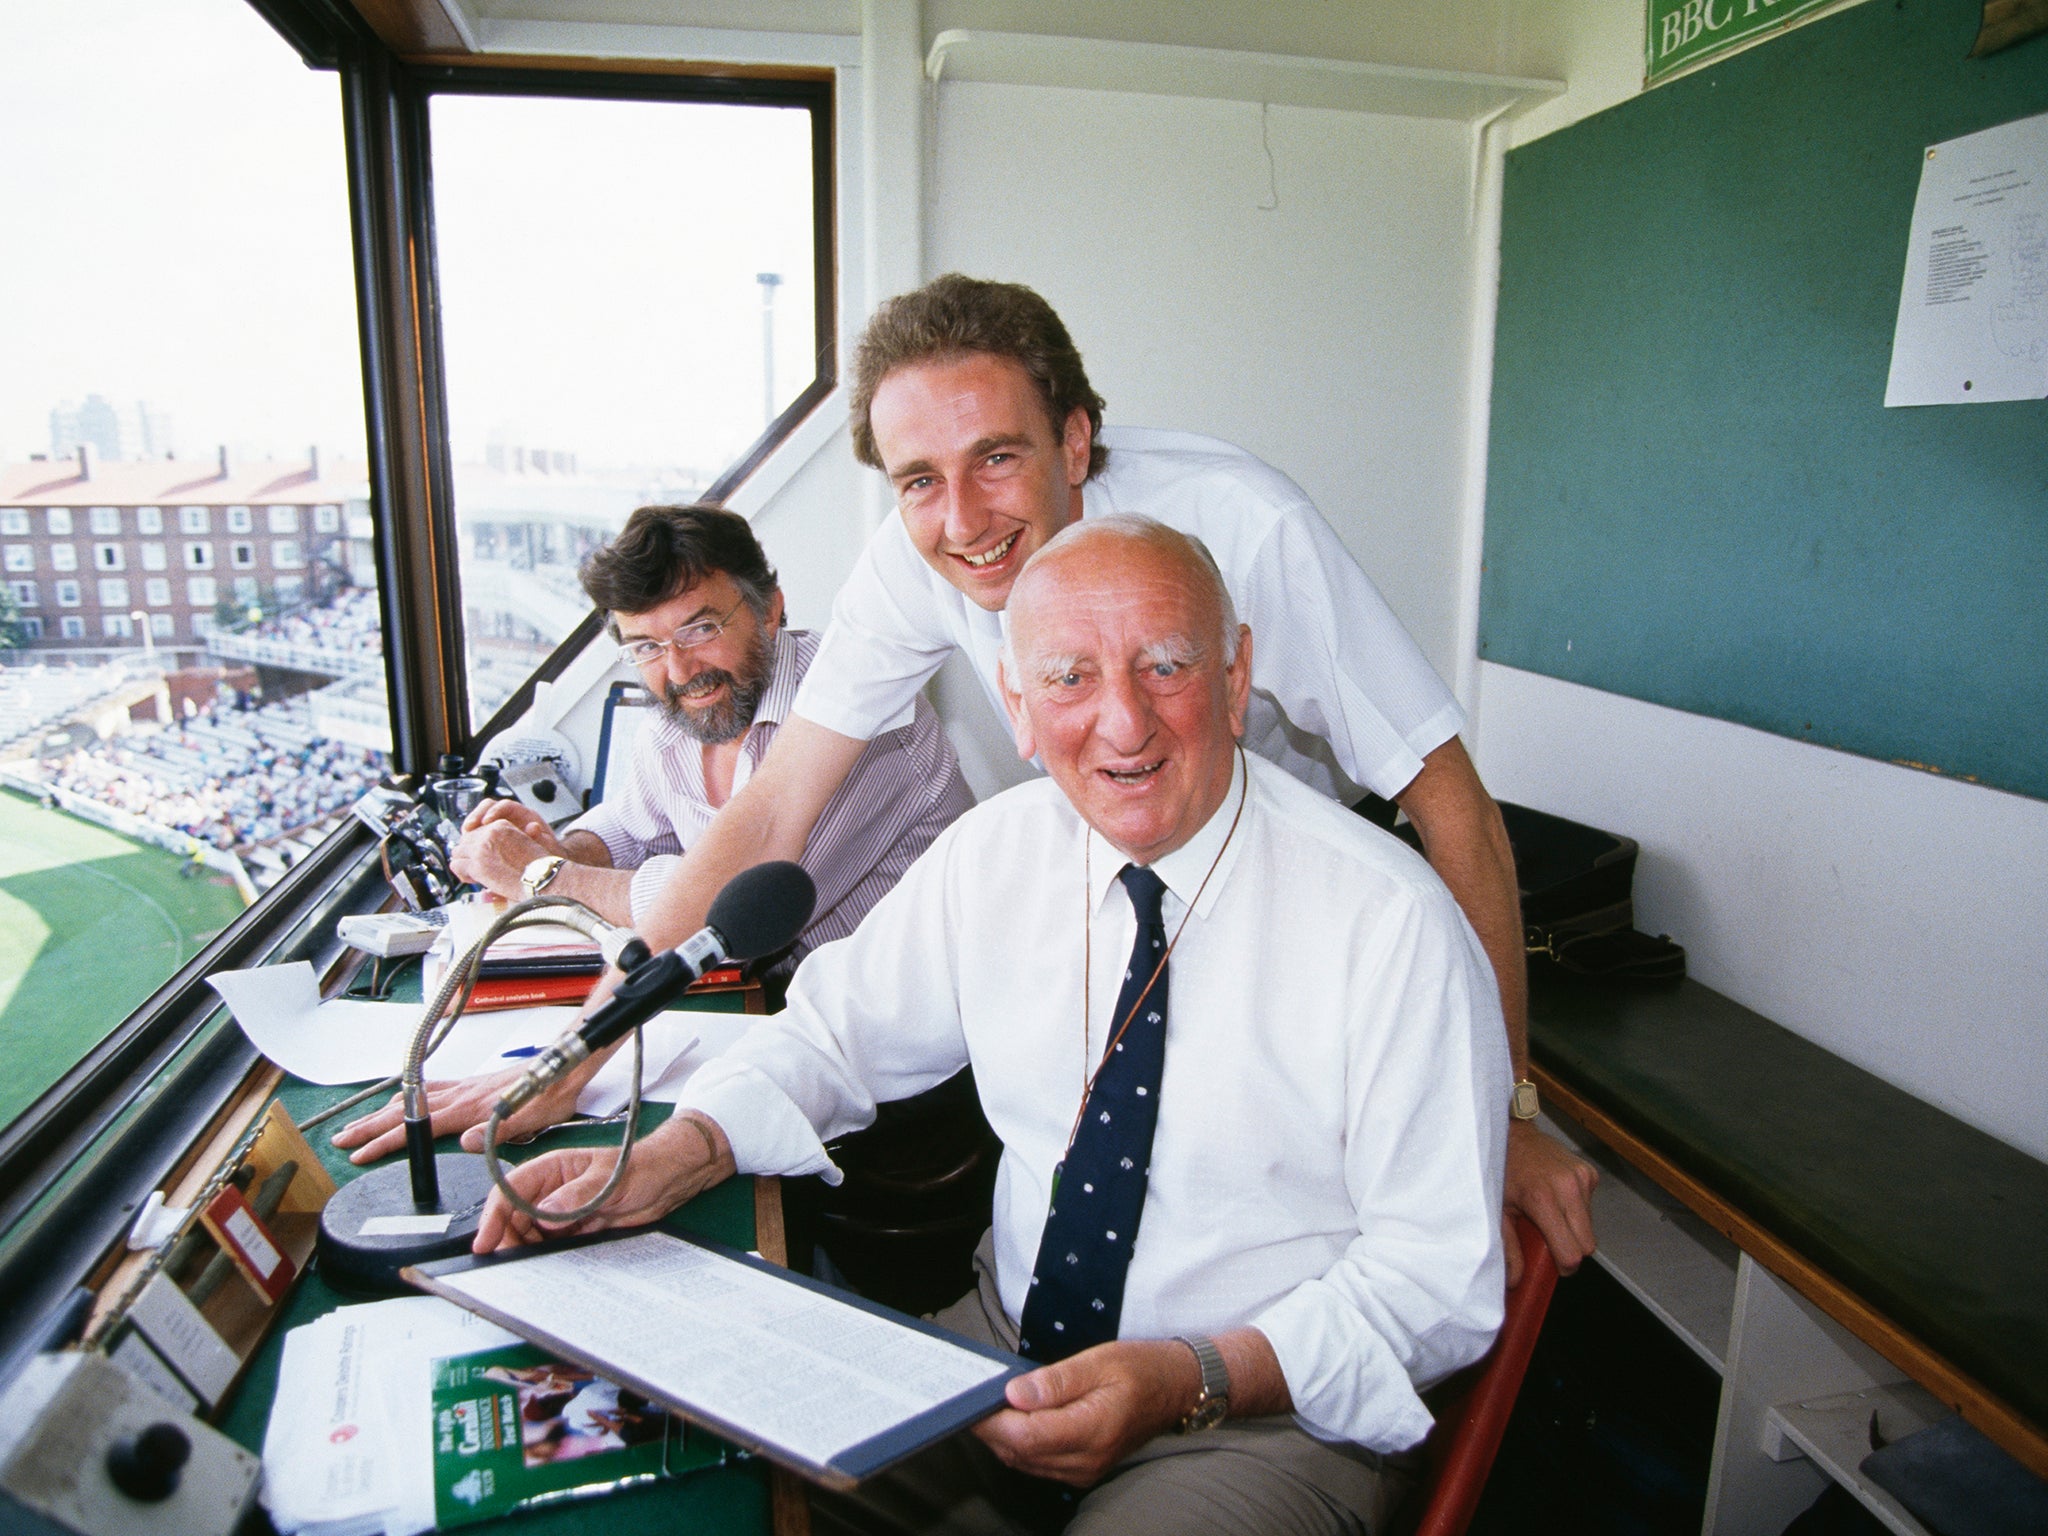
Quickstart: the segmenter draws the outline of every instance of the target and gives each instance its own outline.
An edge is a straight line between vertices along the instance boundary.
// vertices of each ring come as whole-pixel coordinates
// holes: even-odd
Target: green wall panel
[[[2048,36],[1977,62],[1965,59],[1981,15],[1975,0],[1874,0],[1818,21],[1510,153],[1506,165],[1480,641],[1485,659],[1808,741],[2048,798],[2048,401],[1884,410],[1882,400],[1923,146],[2048,110]]]

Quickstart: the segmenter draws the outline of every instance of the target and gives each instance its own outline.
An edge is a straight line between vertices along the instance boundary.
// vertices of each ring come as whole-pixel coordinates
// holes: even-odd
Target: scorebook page
[[[432,1288],[524,1332],[523,1324],[598,1364],[613,1363],[655,1394],[820,1469],[972,1390],[1017,1373],[1019,1364],[987,1356],[792,1280],[663,1233],[648,1232],[588,1246],[539,1251],[511,1262],[457,1270],[433,1266]]]

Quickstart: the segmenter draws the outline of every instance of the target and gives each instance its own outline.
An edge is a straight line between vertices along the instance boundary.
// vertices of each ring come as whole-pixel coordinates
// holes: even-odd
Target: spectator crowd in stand
[[[264,620],[241,633],[256,638],[271,639],[303,648],[372,656],[381,655],[382,649],[378,595],[373,589],[350,589],[339,594],[332,602],[318,608],[308,608]]]
[[[45,767],[46,782],[186,834],[220,849],[247,850],[325,823],[344,811],[385,772],[385,755],[312,733],[302,705],[286,703],[239,711],[214,705],[163,731],[95,745]]]

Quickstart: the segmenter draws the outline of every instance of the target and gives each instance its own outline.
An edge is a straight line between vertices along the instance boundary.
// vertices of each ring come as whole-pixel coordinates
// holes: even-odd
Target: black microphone
[[[810,919],[816,900],[815,884],[798,863],[777,860],[744,870],[723,887],[708,910],[706,927],[676,947],[638,963],[598,1009],[534,1058],[533,1064],[498,1102],[494,1113],[505,1118],[595,1051],[604,1048],[658,1012],[709,969],[729,961],[757,959],[794,943]]]

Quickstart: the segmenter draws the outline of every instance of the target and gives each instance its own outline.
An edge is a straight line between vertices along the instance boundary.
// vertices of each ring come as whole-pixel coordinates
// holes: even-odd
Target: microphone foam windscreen
[[[706,923],[722,937],[727,957],[738,961],[769,955],[793,942],[807,925],[816,901],[815,883],[801,866],[791,861],[772,861],[746,869],[731,879],[712,901]]]

